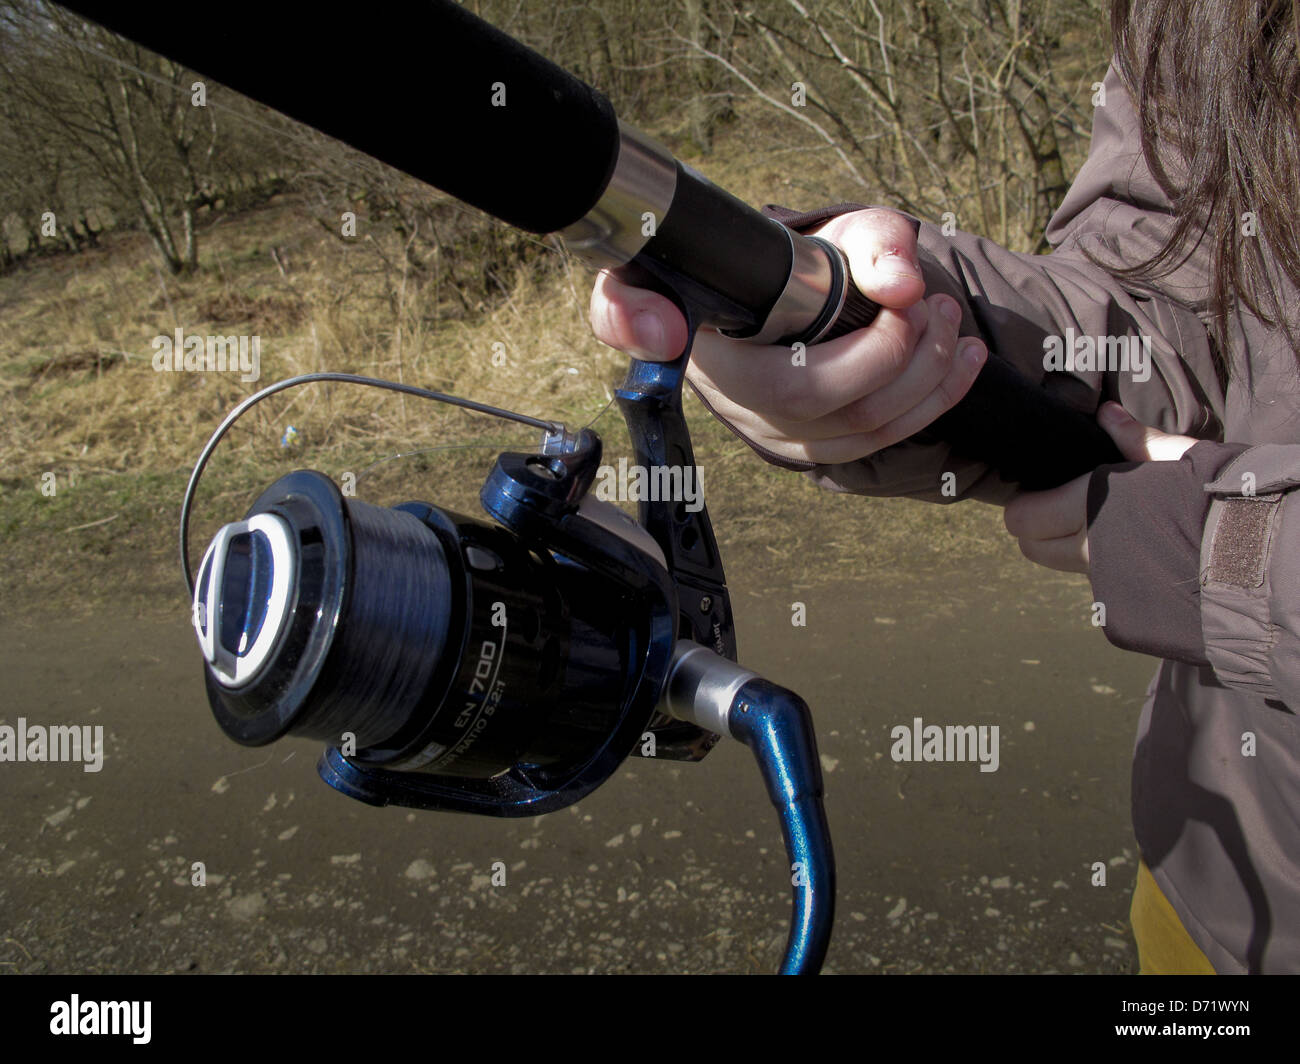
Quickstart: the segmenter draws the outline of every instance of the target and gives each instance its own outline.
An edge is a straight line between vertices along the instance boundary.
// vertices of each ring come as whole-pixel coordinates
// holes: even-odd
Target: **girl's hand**
[[[1051,569],[1088,573],[1087,498],[1091,474],[1086,474],[1053,490],[1018,494],[1005,508],[1004,519],[1007,530],[1018,539],[1021,551],[1030,560]],[[1098,412],[1098,421],[1129,461],[1176,461],[1198,441],[1191,437],[1167,434],[1141,424],[1116,403],[1107,401]]]
[[[904,216],[891,210],[871,209],[841,215],[813,230],[843,249],[858,288],[883,308],[871,326],[809,348],[804,361],[794,362],[790,346],[756,346],[704,329],[697,335],[686,375],[716,413],[747,439],[782,458],[824,464],[847,463],[870,455],[924,429],[966,395],[988,353],[977,338],[958,339],[962,308],[949,295],[925,296],[925,283],[918,264],[915,226]],[[597,339],[641,358],[662,361],[678,357],[686,342],[686,324],[678,309],[661,295],[623,285],[607,272],[600,273],[591,298],[590,320]]]

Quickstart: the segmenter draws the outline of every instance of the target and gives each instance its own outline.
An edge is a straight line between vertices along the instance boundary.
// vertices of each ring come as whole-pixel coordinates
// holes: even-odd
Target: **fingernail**
[[[968,338],[960,344],[960,355],[970,366],[978,368],[985,361],[986,350],[982,342]]]
[[[901,278],[914,279],[923,279],[920,270],[917,264],[900,255],[890,254],[879,259],[876,266],[884,272]]]
[[[961,321],[961,310],[955,301],[947,299],[942,300],[940,309],[942,314],[949,323],[955,326],[959,325]]]
[[[658,315],[650,311],[641,311],[633,317],[632,330],[639,349],[647,353],[663,356],[665,343],[665,332],[663,324]]]

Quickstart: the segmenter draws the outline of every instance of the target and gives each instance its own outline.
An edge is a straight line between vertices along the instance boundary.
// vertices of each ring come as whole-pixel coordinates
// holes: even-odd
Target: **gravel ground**
[[[0,624],[0,671],[7,678],[0,723],[103,725],[106,757],[98,773],[77,764],[0,763],[4,816],[0,832],[0,970],[17,972],[764,972],[775,968],[786,933],[789,899],[779,829],[747,750],[728,741],[697,766],[634,760],[579,806],[515,822],[367,807],[331,791],[315,777],[316,743],[290,739],[263,749],[241,749],[221,736],[206,707],[197,653],[184,615],[114,619],[102,608],[91,619],[63,622],[7,612]],[[838,860],[838,916],[827,972],[1131,972],[1137,965],[1126,917],[1137,861],[1128,818],[1130,753],[1138,710],[1154,661],[1116,652],[1090,623],[1088,584],[1022,564],[774,592],[740,565],[731,574],[743,663],[800,692],[814,709]],[[926,723],[999,726],[998,769],[982,773],[977,763],[906,763],[891,757],[891,729],[919,717]],[[790,625],[795,600],[806,606],[806,627]],[[195,862],[202,862],[207,884],[193,885]]]

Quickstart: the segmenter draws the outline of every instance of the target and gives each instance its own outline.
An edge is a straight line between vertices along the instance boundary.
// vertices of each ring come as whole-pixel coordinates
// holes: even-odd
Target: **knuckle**
[[[885,449],[906,438],[907,433],[896,429],[897,422],[890,422],[872,431],[862,435],[864,449],[866,454],[874,454]]]
[[[820,233],[839,245],[851,260],[870,265],[880,258],[893,254],[910,259],[915,255],[917,243],[915,226],[904,214],[888,208],[870,208],[839,216]]]
[[[870,353],[871,361],[887,372],[891,379],[901,373],[907,366],[915,349],[917,335],[911,323],[905,323],[897,330],[885,330],[870,339],[873,341]]]
[[[958,404],[965,395],[968,387],[968,382],[959,374],[949,373],[939,385],[937,390],[944,413]]]
[[[913,226],[903,214],[891,208],[869,208],[853,215],[862,225],[868,226],[877,233],[879,237],[888,241],[900,242],[911,245],[915,243],[915,232]]]
[[[789,420],[797,422],[806,422],[820,415],[821,411],[817,395],[812,386],[811,375],[805,372],[786,372],[775,373],[770,380],[771,412]]]
[[[885,420],[882,416],[875,396],[867,396],[850,404],[843,409],[846,431],[850,434],[871,434],[881,428]]]
[[[957,362],[952,351],[949,350],[946,357],[947,372],[937,389],[945,413],[965,398],[979,371],[971,372],[964,364]]]

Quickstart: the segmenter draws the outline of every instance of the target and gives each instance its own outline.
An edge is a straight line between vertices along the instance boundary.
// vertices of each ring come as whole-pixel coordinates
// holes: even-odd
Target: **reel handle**
[[[811,713],[805,701],[794,692],[774,684],[699,645],[683,640],[676,646],[661,709],[678,718],[745,743],[755,755],[769,797],[778,814],[789,860],[793,893],[793,916],[780,974],[816,974],[822,966],[832,932],[835,908],[836,874],[833,850],[823,802],[823,781]]]

